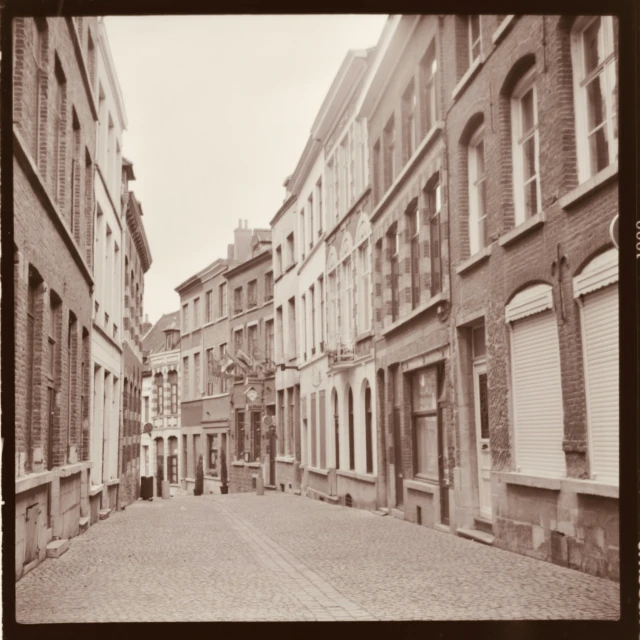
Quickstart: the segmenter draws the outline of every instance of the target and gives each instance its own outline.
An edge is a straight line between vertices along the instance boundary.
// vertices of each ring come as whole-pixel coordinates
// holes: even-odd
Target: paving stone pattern
[[[276,492],[263,495],[241,494],[175,497],[169,500],[139,501],[71,540],[69,551],[58,559],[47,559],[16,584],[17,621],[26,623],[131,621],[364,620],[599,619],[617,619],[619,612],[619,584],[392,518]]]

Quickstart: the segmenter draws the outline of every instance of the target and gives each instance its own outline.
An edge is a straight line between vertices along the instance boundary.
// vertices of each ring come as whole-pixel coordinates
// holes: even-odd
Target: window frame
[[[358,245],[357,250],[359,265],[358,273],[362,282],[361,286],[358,289],[358,294],[360,298],[361,306],[356,318],[356,323],[360,320],[364,318],[362,327],[356,329],[362,333],[370,330],[372,317],[371,308],[371,253],[370,238],[368,237]]]
[[[429,244],[430,250],[429,254],[431,279],[430,292],[432,297],[442,292],[443,279],[442,256],[441,211],[442,206],[441,195],[441,186],[439,176],[427,189],[427,195],[429,222]],[[435,244],[436,230],[437,232],[437,252],[435,249]],[[439,277],[436,283],[434,275],[437,271]],[[438,269],[434,269],[436,260],[438,263]]]
[[[481,15],[469,15],[467,18],[468,44],[469,52],[469,66],[471,66],[482,56],[482,24]],[[473,21],[475,17],[477,20],[478,30],[478,34],[475,40],[473,38]],[[473,51],[477,44],[477,55],[474,55]]]
[[[220,313],[219,318],[227,317],[228,313],[228,296],[227,294],[228,290],[227,286],[227,282],[224,282],[219,285],[219,311]]]
[[[540,167],[539,154],[539,124],[538,120],[536,74],[535,65],[517,82],[511,96],[511,126],[512,148],[514,212],[514,221],[517,226],[542,210],[541,205]],[[523,120],[523,106],[522,99],[530,90],[533,92],[533,115],[534,121],[532,129],[526,132],[522,132]],[[524,158],[525,150],[524,146],[532,137],[534,141],[534,159],[535,171],[533,175],[525,181],[524,174]],[[536,196],[537,206],[535,211],[527,213],[525,206],[526,200],[525,195],[527,186],[535,180],[536,186]]]
[[[570,39],[573,76],[574,106],[575,116],[578,180],[580,184],[588,180],[600,172],[592,166],[592,159],[589,150],[588,113],[588,101],[587,86],[593,82],[597,82],[599,74],[603,74],[606,87],[604,94],[605,121],[603,125],[607,134],[607,146],[609,158],[608,167],[618,160],[618,99],[613,103],[610,83],[614,83],[618,89],[617,58],[615,48],[615,34],[612,16],[587,16],[578,18],[572,27]],[[606,53],[603,59],[589,75],[585,74],[584,43],[584,35],[587,30],[596,20],[601,20],[601,32]]]
[[[441,384],[440,377],[440,369],[438,365],[432,365],[411,373],[410,382],[410,391],[411,403],[410,407],[411,415],[411,433],[413,453],[414,477],[439,482],[439,463],[438,458],[439,454],[437,441],[441,418],[440,413],[439,389]],[[432,473],[419,469],[418,457],[419,451],[417,433],[417,420],[421,418],[435,418],[436,440],[435,450],[432,454],[435,458],[435,462],[434,469]],[[434,397],[435,403],[435,407],[430,409],[416,409],[414,402],[414,389],[413,385],[416,384],[419,376],[429,372],[433,372],[435,379],[435,392]],[[425,451],[425,460],[429,457],[430,451]]]
[[[486,192],[485,190],[484,214],[479,216],[480,185],[484,184],[486,189],[486,175],[484,123],[479,126],[471,137],[468,144],[468,170],[467,174],[469,214],[469,250],[471,257],[487,246],[487,229]],[[484,169],[481,180],[478,177],[477,166],[478,148],[481,144],[483,148],[483,165]],[[473,238],[478,242],[476,247],[472,242]],[[475,236],[471,231],[475,228]],[[480,234],[482,228],[483,239]]]

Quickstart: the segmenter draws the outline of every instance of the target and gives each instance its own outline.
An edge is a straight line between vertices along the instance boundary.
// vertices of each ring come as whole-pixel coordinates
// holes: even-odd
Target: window
[[[274,324],[273,320],[266,320],[265,323],[265,359],[274,362],[275,355],[274,354]]]
[[[234,349],[235,353],[236,353],[243,348],[243,329],[241,328],[234,332]]]
[[[257,358],[258,350],[258,325],[252,325],[247,328],[248,345],[249,355],[253,359]]]
[[[302,342],[303,357],[305,361],[307,358],[307,322],[308,318],[307,314],[306,295],[302,294],[301,298],[302,314],[302,330],[301,332]]]
[[[189,361],[188,357],[183,357],[183,373],[182,380],[183,386],[182,384],[183,390],[183,400],[187,400],[189,397]]]
[[[420,303],[420,294],[421,290],[420,281],[420,253],[419,249],[420,237],[420,222],[417,201],[410,205],[409,213],[407,213],[408,220],[407,220],[410,236],[410,252],[411,286],[412,308],[416,308]]]
[[[573,280],[574,295],[577,300],[580,311],[588,432],[590,478],[599,482],[619,485],[619,435],[620,431],[619,402],[619,326],[618,251],[613,248],[592,259]]]
[[[618,118],[616,61],[614,43],[613,18],[608,16],[578,18],[572,32],[572,54],[577,137],[577,146],[579,181],[584,182],[616,160],[618,155]]]
[[[373,176],[374,198],[375,202],[379,201],[382,195],[380,188],[380,185],[384,183],[384,178],[381,174],[381,151],[380,142],[378,139],[373,148]]]
[[[334,203],[335,199],[334,194],[334,183],[335,165],[334,156],[327,163],[326,167],[327,185],[327,193],[326,206],[330,222],[337,220],[337,214],[334,210]]]
[[[348,397],[348,426],[349,448],[349,470],[355,470],[355,436],[354,415],[353,394],[351,388],[349,388]]]
[[[383,169],[384,173],[383,180],[383,192],[386,192],[390,187],[396,175],[395,164],[395,127],[394,116],[392,116],[388,122],[384,130],[384,146]]]
[[[479,15],[470,15],[468,19],[469,47],[469,64],[471,65],[480,57],[481,51],[481,24]]]
[[[299,231],[300,235],[300,248],[301,254],[300,259],[304,261],[305,255],[305,240],[306,236],[305,229],[305,212],[304,207],[300,209],[299,217],[300,219],[300,227]],[[293,256],[293,250],[292,253]]]
[[[164,407],[164,382],[162,374],[157,374],[155,379],[156,387],[157,410],[156,415],[161,416],[165,414]]]
[[[248,307],[249,309],[257,307],[257,280],[254,280],[248,283]]]
[[[422,137],[426,135],[436,123],[438,114],[437,95],[437,59],[435,53],[435,44],[433,41],[429,46],[420,66],[421,90]]]
[[[349,168],[349,136],[345,135],[339,146],[338,151],[340,180],[340,188],[338,191],[338,202],[337,209],[339,216],[345,213],[350,197],[349,191],[350,187]]]
[[[289,337],[287,355],[286,353],[288,359],[295,359],[297,354],[297,346],[296,333],[297,329],[296,318],[295,297],[293,297],[288,300],[288,333]]]
[[[340,469],[340,457],[339,440],[340,432],[339,413],[338,398],[336,392],[334,388],[333,395],[333,411],[334,433],[335,455],[335,465],[336,469]]]
[[[415,475],[423,476],[434,479],[438,479],[438,426],[437,403],[437,369],[433,367],[412,375],[411,381],[412,403],[413,443],[414,453]]]
[[[310,194],[308,199],[307,208],[309,219],[309,247],[312,248],[314,243],[314,219],[313,198],[313,194]]]
[[[197,397],[201,395],[201,380],[200,357],[200,353],[194,353],[194,392]]]
[[[355,141],[356,148],[355,151],[356,172],[355,187],[355,196],[361,195],[366,183],[366,133],[366,120],[358,120],[354,123]]]
[[[53,112],[52,119],[54,138],[53,190],[55,199],[58,204],[62,205],[64,201],[64,195],[60,178],[65,166],[65,158],[64,151],[66,147],[66,124],[63,118],[66,100],[66,79],[59,60],[56,54],[55,61],[55,77],[53,93]]]
[[[316,313],[315,298],[315,288],[312,284],[309,289],[310,310],[311,330],[310,337],[311,351],[311,355],[315,355],[316,347],[315,349],[316,339],[316,321],[315,317]]]
[[[169,381],[171,397],[171,410],[170,412],[173,416],[178,414],[178,377],[177,372],[173,371],[169,373]]]
[[[206,294],[206,309],[205,322],[208,323],[213,321],[213,291],[207,291]]]
[[[214,352],[213,348],[209,348],[206,352],[207,374],[207,380],[206,393],[209,397],[214,394],[214,382],[216,375],[216,363],[214,357]]]
[[[360,297],[357,317],[358,325],[357,329],[360,333],[371,329],[371,295],[370,280],[371,276],[370,265],[370,259],[369,242],[368,240],[358,247],[358,266],[361,282],[359,289]]]
[[[469,146],[469,236],[470,256],[474,254],[486,246],[487,239],[486,192],[484,153],[484,131],[482,125],[471,139]]]
[[[235,435],[236,439],[236,459],[240,460],[244,458],[245,430],[245,412],[241,410],[236,410],[236,431]]]
[[[251,411],[252,446],[253,444],[251,460],[254,461],[260,461],[261,453],[261,413],[258,411]]]
[[[226,282],[219,285],[219,310],[220,312],[219,317],[223,317],[227,316],[227,284]]]
[[[342,335],[343,340],[348,344],[353,340],[353,328],[354,306],[352,257],[350,253],[342,264],[342,279],[345,293],[344,298],[341,302],[344,306],[344,331]]]
[[[145,395],[144,400],[144,422],[147,423],[149,422],[149,397]]]
[[[182,308],[182,325],[183,333],[187,333],[188,331],[188,304],[184,304]]]
[[[70,230],[72,235],[78,243],[80,237],[77,218],[79,213],[80,175],[81,137],[80,125],[75,109],[72,109],[72,116],[73,138],[71,150],[72,154],[70,181]]]
[[[48,374],[51,380],[55,383],[57,379],[57,347],[59,318],[61,307],[61,303],[52,291],[50,297],[50,317],[48,341]]]
[[[412,79],[404,94],[402,106],[403,110],[403,125],[404,147],[403,154],[405,163],[412,157],[416,147],[417,134],[416,111],[416,97],[415,84]]]
[[[322,236],[323,226],[323,216],[322,183],[322,178],[320,178],[316,185],[316,190],[317,194],[316,198],[317,206],[318,230],[318,236]]]
[[[288,267],[295,263],[295,252],[294,235],[292,231],[287,237],[288,262]]]
[[[370,474],[373,473],[373,445],[372,422],[371,390],[371,389],[368,383],[365,390],[364,408],[365,412],[365,438],[366,460],[366,472]]]
[[[288,421],[287,425],[286,450],[285,448],[286,455],[294,455],[295,450],[294,435],[295,413],[295,397],[294,388],[288,389],[289,402]],[[299,395],[299,387],[297,387],[297,392]]]
[[[168,441],[169,447],[169,452],[167,457],[168,471],[168,479],[171,484],[178,484],[178,442],[176,437],[170,437]]]
[[[391,282],[392,322],[398,318],[399,312],[399,279],[400,275],[399,264],[399,235],[396,226],[387,236],[388,249],[391,265]]]
[[[551,477],[566,477],[565,455],[563,449],[564,430],[563,405],[557,318],[553,310],[553,291],[551,285],[537,284],[520,291],[505,308],[505,319],[509,323],[513,410],[515,462],[516,472]]]
[[[273,299],[273,273],[274,272],[270,271],[265,274],[265,302],[269,301]]]
[[[437,182],[427,191],[427,197],[430,231],[429,235],[431,272],[431,296],[435,296],[442,291],[442,270],[440,216],[441,204],[441,191],[439,182]]]
[[[533,67],[520,81],[514,90],[512,97],[512,134],[514,189],[515,220],[516,226],[538,212],[540,208],[539,149],[535,76]]]
[[[310,414],[311,412],[310,421],[311,425],[310,434],[310,457],[311,467],[317,467],[317,447],[316,443],[317,435],[316,406],[316,393],[310,393]]]
[[[165,336],[165,349],[168,351],[172,349],[173,343],[173,337],[172,332],[167,332]]]
[[[320,327],[320,352],[324,352],[325,332],[325,311],[324,288],[324,278],[321,276],[318,280],[318,287],[320,302],[320,315],[319,319]]]
[[[278,341],[277,346],[276,361],[280,363],[284,362],[285,358],[284,347],[284,339],[283,312],[282,305],[276,309],[276,320],[278,332]]]
[[[228,379],[224,375],[220,375],[220,393],[226,393],[228,390]],[[227,343],[222,343],[219,348],[220,356],[220,362],[222,362],[226,359],[227,355]]]
[[[218,462],[219,451],[218,438],[218,434],[207,434],[208,448],[208,454],[207,458],[208,474],[218,478],[219,473]]]
[[[276,249],[276,269],[278,276],[282,275],[283,271],[282,252],[282,248],[283,247],[279,246]]]
[[[234,291],[234,316],[243,312],[242,287],[237,287]]]

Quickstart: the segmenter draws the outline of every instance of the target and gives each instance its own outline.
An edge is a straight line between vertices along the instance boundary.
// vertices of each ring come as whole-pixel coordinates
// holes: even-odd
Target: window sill
[[[519,224],[517,227],[499,237],[498,241],[500,246],[506,246],[512,243],[543,225],[545,221],[545,215],[543,210],[537,214],[531,217],[524,222]]]
[[[104,484],[99,484],[101,485],[91,485],[89,489],[89,497],[93,497],[101,493],[103,489]]]
[[[410,479],[404,480],[403,485],[405,487],[408,489],[434,495],[439,492],[440,487],[439,484],[429,480],[420,478],[417,478],[412,480]]]
[[[308,472],[313,473],[317,475],[328,476],[328,470],[307,466],[306,469]]]
[[[246,467],[253,468],[260,468],[261,464],[260,462],[248,462],[247,464],[246,462]]]
[[[230,464],[235,467],[243,467],[245,466],[245,462],[242,460],[235,460]]]
[[[302,257],[300,266],[297,271],[299,275],[301,272],[309,262],[311,259],[322,245],[322,242],[317,242],[309,251],[306,255]]]
[[[618,160],[598,173],[588,180],[559,198],[559,206],[565,210],[570,208],[576,204],[585,197],[606,184],[616,177],[618,173]]]
[[[515,21],[516,15],[508,15],[501,23],[497,28],[492,35],[492,43],[495,45],[503,38],[513,25]]]
[[[358,472],[347,470],[337,470],[336,472],[337,476],[349,478],[355,480],[361,481],[372,484],[376,484],[376,476],[368,474],[356,473]]]
[[[289,464],[294,464],[296,459],[292,456],[276,456],[276,462],[279,462]]]
[[[464,261],[456,267],[456,274],[462,274],[483,262],[490,257],[492,250],[492,245],[488,245]]]
[[[217,399],[226,397],[230,395],[229,392],[224,392],[224,393],[208,395],[202,397],[202,399]]]
[[[371,329],[364,331],[356,336],[355,341],[355,343],[357,343],[368,338],[373,337],[373,331],[374,330]]]
[[[507,484],[511,484],[555,491],[561,491],[563,479],[550,477],[538,476],[514,472],[497,472],[501,480]]]
[[[421,314],[443,302],[448,301],[448,298],[443,291],[435,296],[431,297],[428,302],[415,309],[406,317],[398,319],[382,331],[381,335],[386,336],[386,335],[395,331],[404,324],[414,319]]]
[[[291,263],[284,271],[285,274],[289,272],[291,270],[297,265],[297,261],[295,261]]]
[[[482,52],[480,55],[467,70],[458,83],[452,91],[451,98],[455,102],[478,71],[485,61],[485,57]]]
[[[591,480],[587,480],[570,478],[566,478],[562,480],[562,489],[581,494],[585,494],[598,496],[617,499],[619,498],[619,487],[617,486]]]

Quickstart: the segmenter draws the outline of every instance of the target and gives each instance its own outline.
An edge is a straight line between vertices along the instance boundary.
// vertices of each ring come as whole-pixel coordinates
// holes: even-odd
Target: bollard
[[[264,481],[262,475],[258,475],[256,478],[256,494],[260,496],[265,494],[264,493]]]
[[[162,498],[164,499],[168,499],[171,497],[170,492],[170,485],[169,481],[162,481]]]

